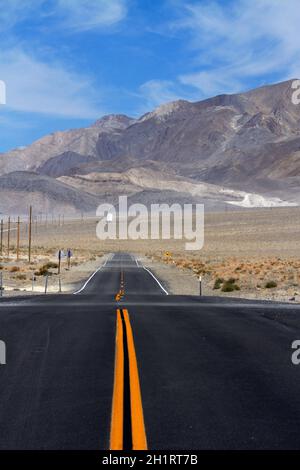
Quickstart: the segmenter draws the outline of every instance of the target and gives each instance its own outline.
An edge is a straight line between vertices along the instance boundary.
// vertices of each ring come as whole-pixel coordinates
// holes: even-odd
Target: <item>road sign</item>
[[[58,250],[56,253],[56,257],[60,260],[63,258],[67,257],[67,253],[66,255],[63,250]]]
[[[72,249],[68,249],[67,252],[68,265],[68,269],[70,269],[71,265],[71,258],[73,255],[72,251],[70,250]]]

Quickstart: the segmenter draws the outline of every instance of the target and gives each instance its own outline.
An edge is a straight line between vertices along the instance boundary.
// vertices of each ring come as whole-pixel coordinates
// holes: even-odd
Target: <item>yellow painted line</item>
[[[118,308],[117,312],[116,335],[115,369],[114,376],[113,405],[112,403],[111,431],[110,436],[110,450],[123,450],[123,408],[124,386],[124,360],[123,337],[123,329],[120,311]]]
[[[123,313],[126,326],[128,348],[129,360],[130,382],[131,408],[132,432],[132,436],[133,450],[147,450],[147,442],[146,435],[143,412],[141,392],[139,378],[137,361],[132,330],[127,309],[123,309]]]
[[[147,450],[147,442],[146,435],[143,412],[142,401],[137,362],[133,336],[128,311],[125,309],[122,310],[126,330],[129,370],[130,396],[131,424],[132,450]],[[124,335],[122,318],[120,309],[117,309],[116,342],[114,384],[112,410],[110,441],[110,450],[123,450],[124,433]]]
[[[118,303],[125,294],[124,279],[124,274],[122,271],[121,273],[120,288],[118,292],[115,296],[115,299]]]

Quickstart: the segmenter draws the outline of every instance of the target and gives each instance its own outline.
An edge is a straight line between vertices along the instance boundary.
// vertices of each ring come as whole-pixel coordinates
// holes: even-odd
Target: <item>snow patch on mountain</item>
[[[272,197],[265,197],[259,194],[255,194],[247,193],[241,201],[225,201],[229,204],[245,208],[261,208],[280,207],[284,207],[297,206],[297,204],[292,202],[284,201],[278,198]]]

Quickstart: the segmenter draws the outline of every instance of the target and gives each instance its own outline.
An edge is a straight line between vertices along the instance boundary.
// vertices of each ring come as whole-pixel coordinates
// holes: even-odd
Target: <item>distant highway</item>
[[[292,364],[292,342],[300,338],[300,306],[214,298],[169,295],[166,286],[129,254],[118,253],[110,256],[106,264],[90,277],[75,294],[12,299],[4,298],[0,301],[0,337],[7,345],[7,364],[0,367],[0,449],[168,449],[300,449],[300,367]]]

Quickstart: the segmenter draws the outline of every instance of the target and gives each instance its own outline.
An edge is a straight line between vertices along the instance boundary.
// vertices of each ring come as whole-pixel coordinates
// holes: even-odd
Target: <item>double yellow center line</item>
[[[110,445],[110,450],[147,450],[147,443],[143,413],[141,393],[137,363],[133,335],[128,312],[127,309],[117,309],[116,343],[115,368],[113,399],[111,424]]]
[[[116,301],[120,301],[123,297],[125,294],[124,277],[124,273],[125,272],[121,271],[120,280],[120,289],[116,295],[115,298]]]

